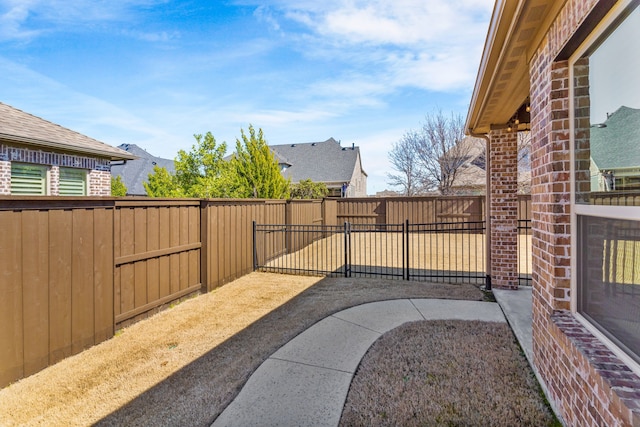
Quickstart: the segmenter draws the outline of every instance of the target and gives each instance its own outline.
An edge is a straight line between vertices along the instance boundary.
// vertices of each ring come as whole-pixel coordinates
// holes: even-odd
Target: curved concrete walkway
[[[502,311],[497,303],[454,300],[416,299],[403,299],[370,303],[343,310],[320,321],[303,332],[277,351],[256,370],[235,399],[214,422],[214,426],[337,426],[340,418],[353,375],[366,351],[382,334],[407,322],[423,320],[455,319],[506,322]]]

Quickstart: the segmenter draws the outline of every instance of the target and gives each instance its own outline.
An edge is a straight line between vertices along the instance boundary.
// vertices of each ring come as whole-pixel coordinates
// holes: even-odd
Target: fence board
[[[72,354],[72,341],[71,332],[72,328],[71,315],[72,292],[71,285],[71,271],[69,267],[72,263],[72,210],[50,210],[49,215],[49,251],[51,258],[50,265],[49,290],[49,307],[50,319],[49,324],[50,354],[49,363],[53,364]]]
[[[23,318],[22,283],[22,259],[21,212],[0,212],[0,224],[2,224],[2,238],[3,244],[1,249],[0,268],[3,274],[3,279],[0,283],[0,292],[2,296],[0,300],[0,341],[3,345],[0,345],[0,387],[24,375]]]
[[[189,244],[200,244],[200,248],[202,244],[200,237],[201,236],[200,229],[201,225],[200,218],[200,206],[190,206],[188,209],[188,215],[189,235],[188,240]],[[189,287],[202,284],[201,277],[200,261],[201,257],[201,249],[199,250],[190,250],[188,253],[189,258],[188,273],[189,271],[188,278]]]
[[[100,209],[93,211],[94,245],[93,253],[95,262],[93,274],[94,296],[94,342],[99,343],[113,336],[114,330],[114,306],[113,283],[114,277],[113,242],[114,238],[113,231],[113,210]]]
[[[169,296],[171,293],[171,266],[170,257],[164,256],[158,259],[160,280],[159,287],[159,297],[162,298]],[[170,238],[170,234],[167,229],[170,219],[170,208],[162,205],[159,209],[159,249],[166,249],[171,247]]]
[[[134,254],[146,253],[147,249],[147,225],[147,209],[144,207],[134,209]],[[134,307],[137,308],[147,304],[148,303],[147,294],[147,270],[146,261],[142,260],[134,264]]]
[[[47,367],[49,359],[49,325],[48,282],[49,278],[48,229],[48,212],[34,211],[25,211],[22,220],[22,263],[23,275],[22,279],[23,301],[23,314],[24,334],[23,338],[24,352],[24,374],[29,375]]]
[[[71,267],[72,275],[71,279],[73,300],[72,307],[72,353],[78,353],[94,344],[94,330],[93,307],[94,302],[93,281],[93,251],[94,247],[93,224],[93,211],[76,209],[73,213],[72,220],[73,227],[72,234],[72,263]]]

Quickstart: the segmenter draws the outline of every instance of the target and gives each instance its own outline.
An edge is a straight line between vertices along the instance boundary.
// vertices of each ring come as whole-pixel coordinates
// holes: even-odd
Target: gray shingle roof
[[[127,195],[146,196],[146,191],[142,183],[147,181],[149,173],[153,173],[153,169],[155,165],[166,168],[171,174],[175,173],[175,165],[173,160],[160,158],[152,155],[143,149],[134,144],[121,144],[119,148],[137,157],[135,160],[129,160],[123,164],[116,164],[112,165],[111,172],[112,176],[120,176],[127,189]]]
[[[270,146],[281,164],[285,163],[291,165],[284,171],[284,176],[291,179],[295,183],[308,178],[315,182],[347,182],[351,180],[359,155],[359,147],[342,147],[336,139],[331,138],[323,142],[317,142],[276,145]]]
[[[632,167],[636,167],[640,166],[640,109],[635,109],[623,106],[621,106],[617,111],[610,115],[604,123],[605,127],[593,126],[590,133],[590,141],[591,157],[600,170]]]
[[[77,153],[114,160],[132,159],[136,157],[124,151],[84,135],[12,107],[0,102],[0,140],[36,146],[42,149],[57,150]]]

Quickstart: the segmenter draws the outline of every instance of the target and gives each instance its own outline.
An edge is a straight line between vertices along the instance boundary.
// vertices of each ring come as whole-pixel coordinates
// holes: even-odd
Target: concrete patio
[[[259,426],[294,425],[334,426],[338,424],[353,375],[366,351],[382,334],[407,322],[426,320],[452,319],[509,322],[530,363],[532,355],[531,310],[531,288],[526,287],[516,291],[493,291],[498,303],[431,299],[403,299],[369,303],[347,309],[326,318],[307,329],[277,351],[258,368],[235,399],[216,420],[212,426]]]

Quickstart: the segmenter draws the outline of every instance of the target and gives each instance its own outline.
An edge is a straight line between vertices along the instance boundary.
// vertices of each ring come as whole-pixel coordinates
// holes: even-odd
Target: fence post
[[[258,266],[257,247],[257,237],[256,224],[256,220],[252,221],[252,230],[253,252],[253,271],[256,271]]]
[[[200,230],[201,248],[200,257],[201,255],[200,264],[200,273],[203,293],[207,293],[211,291],[210,286],[210,275],[209,277],[210,265],[209,255],[210,247],[209,225],[210,209],[207,200],[203,199],[200,202]]]
[[[350,273],[349,257],[350,251],[349,243],[350,225],[347,221],[344,224],[344,266],[345,264],[344,270],[345,278],[349,277]]]
[[[409,221],[410,220],[406,219],[403,228],[403,245],[404,243],[403,252],[403,278],[408,281],[410,278],[410,257],[409,240],[410,242],[409,235]]]

